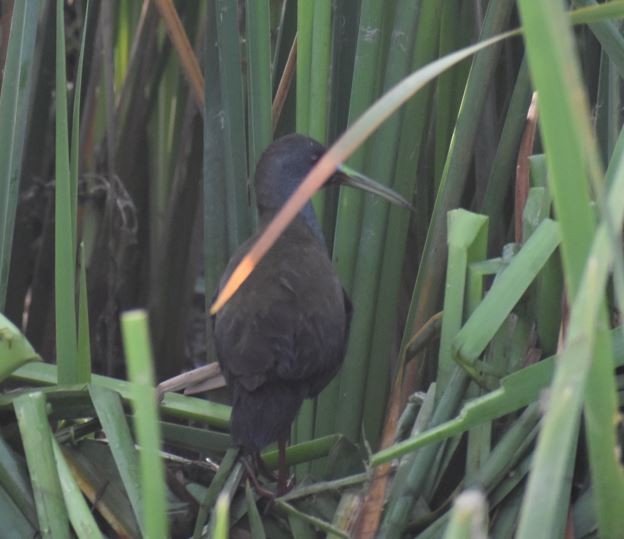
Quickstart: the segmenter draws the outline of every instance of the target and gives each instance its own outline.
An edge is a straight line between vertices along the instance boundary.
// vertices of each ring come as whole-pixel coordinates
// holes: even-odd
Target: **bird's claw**
[[[260,497],[268,499],[270,504],[274,501],[276,497],[276,493],[273,492],[264,487],[259,481],[257,476],[252,466],[247,459],[243,458],[241,460],[246,470],[247,476],[256,492]]]
[[[293,473],[287,480],[283,486],[281,490],[279,485],[278,483],[277,493],[277,497],[280,497],[290,492],[295,486],[295,476]]]

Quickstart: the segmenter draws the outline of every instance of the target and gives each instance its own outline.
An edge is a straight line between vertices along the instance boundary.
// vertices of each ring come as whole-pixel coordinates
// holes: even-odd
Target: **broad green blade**
[[[376,197],[366,196],[363,204],[362,223],[353,278],[352,301],[358,307],[354,309],[346,355],[340,379],[339,402],[334,430],[356,441],[361,434],[362,414],[366,398],[378,399],[375,394],[365,394],[370,344],[374,331],[373,327],[386,238],[386,229],[390,205]],[[404,78],[410,71],[421,2],[402,0],[397,3],[391,28],[391,46],[385,59],[381,89],[386,92]],[[372,137],[367,172],[372,177],[387,187],[394,175],[401,131],[402,114],[395,114],[386,121]]]
[[[543,222],[515,257],[507,268],[496,280],[494,284],[481,303],[454,338],[453,349],[457,360],[464,366],[472,368],[475,361],[484,350],[513,308],[517,303],[559,244],[560,240],[560,233],[558,223],[548,219]]]
[[[2,488],[0,488],[0,518],[3,524],[3,536],[7,539],[22,539],[25,537],[33,537],[38,533],[37,528],[36,519],[34,525],[26,519],[23,514],[14,502],[14,499]]]
[[[52,443],[54,455],[60,482],[71,524],[79,539],[103,538],[92,512],[75,480],[58,443],[53,438]]]
[[[78,249],[80,266],[79,267],[79,291],[78,314],[78,324],[77,363],[78,370],[76,378],[76,383],[90,383],[91,379],[91,343],[89,325],[88,292],[86,273],[86,263],[84,249],[84,242],[81,242]]]
[[[266,535],[263,526],[261,517],[257,507],[255,497],[248,481],[245,485],[245,493],[248,510],[250,525],[250,531],[254,539],[266,539]]]
[[[383,72],[382,55],[384,36],[382,29],[384,16],[384,3],[373,0],[362,0],[360,10],[360,19],[349,105],[349,124],[353,123],[370,105],[378,94],[378,80]],[[359,234],[361,224],[364,199],[363,193],[349,189],[341,189],[339,199],[334,248],[333,259],[345,290],[351,294],[358,246],[354,240]],[[365,147],[363,143],[349,160],[349,165],[355,169],[363,171],[366,160]],[[334,391],[337,395],[339,389],[338,385],[334,385]]]
[[[173,393],[166,393],[161,400],[160,407],[164,415],[181,418],[197,420],[219,428],[226,428],[229,422],[230,410],[228,406],[193,397],[189,397]],[[38,363],[34,365],[25,365],[12,373],[13,378],[29,384],[42,385],[57,385],[57,367],[49,364]],[[130,402],[132,398],[132,388],[131,383],[116,379],[99,375],[93,375],[92,383],[100,385],[119,393],[126,402]]]
[[[57,0],[56,19],[56,81],[55,94],[56,98],[55,161],[55,297],[56,357],[59,370],[59,382],[63,384],[71,384],[78,382],[76,303],[75,277],[76,257],[74,219],[75,210],[73,205],[69,157],[69,145],[68,124],[65,38],[64,21],[64,0]]]
[[[600,43],[604,51],[615,67],[620,77],[624,76],[624,38],[617,26],[616,22],[609,20],[605,20],[589,24],[592,31]],[[573,4],[578,7],[597,7],[598,3],[594,0],[573,0]]]
[[[230,501],[226,495],[221,494],[217,499],[215,515],[216,514],[214,527],[212,535],[215,539],[227,539],[229,536],[229,523]]]
[[[473,60],[442,175],[435,198],[435,202],[413,292],[412,303],[408,316],[407,327],[418,330],[437,310],[440,303],[443,281],[440,270],[445,264],[446,251],[445,246],[447,212],[452,209],[458,207],[465,187],[469,167],[478,133],[479,119],[483,109],[486,94],[485,89],[494,74],[501,48],[500,44],[482,51]],[[484,44],[505,29],[515,2],[504,0],[499,2],[489,3],[481,31],[480,38]],[[455,55],[456,51],[427,66],[427,68]],[[460,50],[468,51],[471,46]]]
[[[18,397],[14,402],[15,411],[21,433],[35,499],[40,531],[43,538],[58,539],[70,538],[68,515],[54,457],[52,435],[48,422],[45,397],[42,393],[36,392]]]
[[[387,358],[394,342],[401,294],[404,260],[411,256],[412,249],[421,249],[418,241],[414,247],[407,248],[408,230],[412,229],[425,230],[428,222],[430,205],[429,188],[429,178],[425,175],[417,174],[418,164],[423,156],[429,128],[429,115],[434,89],[433,85],[429,85],[405,104],[392,184],[393,189],[411,201],[414,193],[418,193],[414,200],[415,213],[410,214],[397,207],[390,207],[382,260],[379,289],[375,311],[374,330],[368,353],[369,359],[365,393],[372,396],[364,400],[363,429],[371,447],[377,447],[384,421],[385,408],[379,407],[378,402],[386,402],[392,374],[388,368]],[[440,8],[437,0],[421,0],[420,5],[410,71],[415,71],[433,60],[438,54]]]
[[[200,539],[202,535],[202,531],[205,524],[213,509],[214,504],[234,465],[240,451],[236,448],[231,448],[225,455],[221,462],[218,470],[213,479],[203,500],[198,512],[193,535],[193,539]]]
[[[78,65],[75,77],[75,82],[73,104],[70,157],[70,175],[71,207],[72,211],[71,215],[72,221],[71,227],[74,234],[73,244],[74,252],[77,252],[77,208],[80,154],[80,110],[82,86],[82,79],[85,50],[87,31],[87,21],[89,20],[90,0],[87,0],[84,15],[84,25],[82,29],[82,33]]]
[[[24,519],[32,526],[36,527],[37,523],[37,516],[35,510],[33,495],[28,476],[28,471],[22,461],[18,459],[15,453],[6,442],[3,437],[0,437],[0,483],[4,496],[9,496],[12,502],[23,515]]]
[[[136,520],[144,531],[144,520],[142,516],[142,503],[140,487],[139,466],[138,458],[131,432],[126,420],[121,400],[118,393],[97,385],[89,385],[89,392],[99,420],[106,437],[122,481],[134,512]]]
[[[254,170],[261,154],[271,141],[272,137],[272,119],[271,115],[272,103],[271,58],[271,46],[269,0],[246,0],[246,6],[245,13],[246,17],[248,64],[248,101],[250,129],[249,161],[250,169]]]
[[[219,75],[223,120],[222,132],[225,168],[225,179],[228,225],[227,229],[230,254],[251,234],[256,210],[248,206],[248,186],[247,139],[245,132],[245,114],[238,19],[238,0],[216,0],[214,4],[219,52]]]
[[[564,360],[559,363],[550,394],[550,403],[539,440],[534,465],[521,514],[518,538],[550,537],[559,533],[565,524],[569,491],[569,473],[577,446],[580,407],[584,400],[590,466],[595,493],[600,537],[620,537],[624,532],[624,522],[620,508],[624,505],[624,479],[621,467],[614,453],[617,443],[612,420],[617,411],[611,343],[603,329],[608,326],[604,299],[604,281],[607,271],[602,259],[588,258],[595,229],[595,212],[590,203],[588,191],[590,183],[596,192],[603,220],[609,213],[601,196],[602,181],[598,153],[592,131],[590,113],[573,44],[573,35],[561,0],[552,0],[537,3],[520,0],[519,7],[525,31],[525,39],[531,75],[540,99],[540,126],[548,167],[548,184],[561,230],[563,266],[569,302],[573,305],[566,340]],[[621,249],[609,238],[607,252],[613,257]],[[606,223],[613,224],[613,214]]]
[[[482,423],[496,419],[518,410],[538,399],[542,391],[551,383],[555,365],[558,360],[557,356],[552,356],[509,375],[501,380],[501,387],[478,398],[466,403],[457,417],[420,433],[406,440],[374,454],[371,458],[371,465],[377,466],[388,462],[427,444],[454,436]],[[615,355],[614,368],[624,365],[624,342],[618,330],[613,330],[611,334]]]
[[[40,357],[34,350],[28,341],[15,325],[0,313],[0,381],[4,380],[13,372],[24,364],[34,361],[41,361]]]
[[[378,80],[383,72],[381,54],[385,36],[382,28],[384,15],[383,3],[375,0],[363,0],[359,8],[360,25],[358,32],[348,113],[350,124],[372,103],[378,92]],[[333,261],[344,289],[350,294],[352,290],[358,244],[354,239],[359,235],[364,201],[364,194],[356,189],[340,189],[333,242]],[[314,432],[315,436],[324,436],[335,431],[335,413],[339,400],[341,379],[343,375],[341,371],[329,384],[317,398]],[[349,160],[349,164],[357,170],[364,170],[366,155],[363,145]],[[295,437],[294,442],[300,441]]]
[[[8,282],[13,235],[24,145],[29,113],[29,101],[32,83],[31,71],[35,41],[41,5],[40,0],[22,0],[13,6],[11,18],[11,27],[6,54],[6,62],[3,67],[0,101],[0,311],[4,311]]]
[[[485,258],[487,246],[488,218],[459,209],[449,212],[447,221],[448,237],[448,258],[444,302],[444,311],[440,341],[436,386],[440,396],[444,391],[451,377],[456,364],[453,358],[452,348],[453,340],[460,330],[467,310],[463,300],[467,294],[466,285],[468,266],[471,262],[479,261]]]
[[[230,520],[229,518],[233,499],[239,484],[242,478],[244,469],[242,463],[238,462],[233,468],[218,497],[213,515],[212,521],[213,537],[220,539],[225,539],[229,536]]]
[[[160,453],[161,438],[158,417],[157,396],[155,387],[151,348],[146,313],[142,311],[130,311],[122,315],[122,332],[129,376],[131,384],[132,403],[134,412],[134,422],[137,441],[141,449],[139,455],[143,524],[142,528],[146,537],[163,538],[168,535],[165,472]]]

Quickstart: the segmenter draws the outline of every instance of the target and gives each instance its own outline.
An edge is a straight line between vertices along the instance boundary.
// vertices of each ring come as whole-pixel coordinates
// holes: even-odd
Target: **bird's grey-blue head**
[[[282,207],[326,151],[325,147],[309,137],[296,133],[282,137],[271,144],[262,155],[257,165],[255,176],[256,200],[261,219],[270,218]],[[389,188],[365,177],[354,171],[342,166],[333,175],[330,182],[359,188],[382,197],[389,201],[411,209],[409,202]],[[323,238],[320,225],[316,219],[312,205],[308,202],[300,212],[300,216],[323,244]]]
[[[294,192],[309,172],[315,165],[326,150],[324,146],[309,137],[295,133],[282,137],[271,144],[262,155],[256,167],[255,178],[256,200],[260,217],[269,217],[277,212]],[[318,238],[322,240],[322,234],[311,204],[308,202],[305,207],[301,210],[300,215]]]
[[[279,138],[270,145],[262,155],[256,167],[255,180],[256,196],[258,208],[261,214],[268,211],[274,212],[283,206],[286,201],[293,193],[320,158],[325,152],[324,146],[309,137],[295,133]]]

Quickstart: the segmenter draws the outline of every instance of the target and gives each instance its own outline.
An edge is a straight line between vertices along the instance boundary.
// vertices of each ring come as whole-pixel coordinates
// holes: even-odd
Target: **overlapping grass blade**
[[[467,277],[468,265],[485,257],[487,246],[488,219],[484,216],[470,213],[460,209],[448,212],[448,260],[446,278],[443,319],[439,351],[436,386],[440,396],[444,391],[456,366],[452,346],[454,338],[460,330],[468,307],[464,304],[467,293]]]
[[[76,190],[72,190],[69,157],[69,148],[65,41],[64,20],[64,0],[57,0],[56,19],[56,81],[55,200],[55,292],[56,352],[60,383],[67,384],[76,383],[79,370],[77,363],[77,340],[75,270],[76,265],[75,232],[72,227],[75,222],[72,195]]]
[[[0,99],[0,177],[0,312],[4,310],[9,274],[11,251],[13,240],[14,223],[18,199],[18,190],[21,173],[21,167],[27,122],[29,100],[32,84],[31,70],[41,4],[40,0],[25,0],[15,5],[12,12],[11,27],[3,72]]]
[[[319,104],[312,100],[312,80],[318,85],[318,81],[313,68],[313,48],[319,49],[315,45],[315,16],[317,12],[324,15],[328,9],[331,15],[331,4],[325,0],[317,2],[308,2],[304,0],[298,0],[297,5],[297,36],[296,99],[296,128],[297,132],[311,135],[311,122],[316,122],[316,136],[319,136],[318,130],[319,120],[312,120],[312,106],[321,105],[321,111],[314,111],[314,115],[327,115],[327,103]],[[302,406],[292,430],[292,438],[295,443],[312,438],[314,434],[315,410],[315,403],[311,401],[305,401]],[[324,206],[324,194],[318,194],[312,199],[317,217],[322,224]],[[307,473],[309,468],[306,464],[297,468],[297,474],[301,476]],[[329,25],[321,30],[321,39],[327,39],[330,29]],[[319,139],[322,143],[325,136],[323,132],[323,137]],[[321,67],[327,67],[325,61]]]
[[[266,539],[264,528],[260,514],[257,507],[253,492],[248,481],[246,482],[245,489],[245,493],[247,504],[250,523],[250,530],[253,537],[259,539]]]
[[[442,176],[460,104],[458,97],[465,87],[467,73],[457,65],[441,75],[436,82],[435,120],[433,167],[434,186],[438,187]],[[470,17],[463,16],[467,10],[474,9],[469,3],[458,0],[451,0],[439,5],[439,12],[440,25],[438,34],[439,38],[439,56],[443,56],[461,48],[471,41],[463,42],[468,32],[475,32]]]
[[[245,114],[238,25],[237,0],[217,0],[214,2],[218,45],[220,96],[224,113],[223,145],[226,179],[225,183],[228,221],[227,232],[230,253],[251,234],[255,220],[255,209],[248,206],[247,190],[254,188],[248,184],[247,138],[245,132]]]
[[[373,323],[374,330],[370,346],[365,394],[372,397],[364,400],[363,419],[363,428],[371,447],[377,447],[385,410],[376,403],[386,401],[389,390],[391,373],[388,367],[388,354],[393,343],[404,259],[410,254],[406,249],[410,219],[414,217],[414,227],[425,230],[429,215],[428,179],[416,173],[426,142],[429,123],[429,109],[434,88],[429,85],[407,102],[402,117],[402,123],[392,185],[395,190],[411,201],[414,192],[419,193],[414,202],[416,211],[411,215],[400,207],[390,206],[382,259],[379,289]],[[421,2],[410,71],[415,71],[433,60],[437,52],[440,10],[436,0],[424,0]]]
[[[354,122],[374,100],[377,95],[382,63],[382,53],[384,40],[383,25],[385,11],[382,3],[372,0],[362,0],[360,11],[360,21],[349,104],[349,125]],[[357,252],[357,242],[352,240],[359,235],[362,217],[364,194],[354,189],[341,189],[339,200],[334,246],[333,259],[342,283],[347,291],[351,293]],[[365,147],[361,146],[349,159],[349,165],[357,170],[364,170],[366,159]]]
[[[624,76],[624,38],[613,21],[606,20],[588,24],[592,31],[600,43],[603,49],[617,70],[620,77]],[[594,7],[599,5],[593,0],[573,0],[573,5],[581,7]]]
[[[37,354],[28,341],[13,323],[0,313],[0,381],[4,380],[13,372],[21,366],[29,362],[41,360],[40,356]]]
[[[78,249],[79,259],[79,291],[78,314],[78,334],[77,351],[78,359],[77,363],[78,369],[76,383],[89,383],[91,379],[91,343],[89,325],[88,298],[87,280],[86,273],[87,273],[84,249],[84,242],[81,242]]]
[[[224,182],[225,172],[224,143],[220,120],[220,114],[222,109],[221,98],[221,87],[219,77],[219,52],[215,40],[207,39],[204,64],[205,84],[203,136],[203,201],[204,277],[206,311],[212,299],[212,295],[217,288],[221,274],[225,268],[235,245],[231,242],[230,223],[232,209],[228,203],[226,182]],[[216,22],[214,17],[208,16],[207,33],[213,36],[216,32]],[[209,328],[207,338],[207,351],[214,353],[212,334]]]
[[[470,71],[443,173],[437,193],[425,244],[413,293],[412,307],[408,316],[407,327],[419,329],[434,312],[439,302],[442,283],[438,269],[443,265],[446,252],[442,245],[446,230],[446,212],[458,206],[463,192],[469,164],[477,133],[478,122],[485,99],[484,85],[488,84],[493,74],[501,48],[496,46],[485,51],[475,57]],[[502,31],[507,25],[514,3],[505,0],[488,5],[481,33],[481,39],[484,40]],[[406,383],[409,384],[413,375],[411,366],[406,373]]]
[[[409,439],[373,454],[370,461],[373,466],[381,465],[431,442],[438,441],[459,434],[480,423],[493,420],[520,409],[534,401],[538,398],[542,390],[550,384],[557,359],[555,355],[509,375],[501,380],[501,387],[465,404],[458,417],[428,430]],[[613,330],[610,335],[613,340],[613,345],[615,353],[614,368],[624,364],[624,342],[618,330]]]
[[[228,425],[231,407],[202,399],[167,392],[161,399],[160,406],[163,414],[174,417],[198,420],[223,429]],[[53,365],[41,363],[34,365],[24,365],[11,374],[11,378],[33,385],[54,385],[58,384],[57,368]],[[132,402],[132,383],[100,375],[92,375],[92,382],[112,390],[120,394],[125,401]]]
[[[309,106],[307,132],[310,136],[323,143],[327,143],[330,103],[328,102],[331,76],[330,72],[332,20],[333,4],[332,0],[318,0],[313,3],[313,16],[307,24],[311,23],[311,44],[309,56],[309,65],[304,67],[309,72],[308,108]],[[322,226],[327,229],[326,225],[330,217],[327,205],[327,193],[323,191],[317,193],[312,200],[316,215]],[[306,2],[299,2],[300,8]]]
[[[126,420],[121,400],[118,394],[113,391],[97,385],[91,385],[88,390],[101,425],[109,444],[110,448],[137,522],[143,531],[145,530],[142,515],[143,510],[141,496],[138,459],[131,432]]]
[[[247,34],[248,68],[248,99],[250,143],[249,148],[249,159],[250,169],[254,170],[262,151],[267,147],[272,138],[272,119],[271,115],[272,105],[271,58],[270,28],[269,21],[270,17],[268,0],[247,0],[245,10]]]
[[[456,367],[452,367],[451,350],[451,337],[460,327],[466,311],[464,305],[468,263],[484,258],[487,245],[487,218],[461,210],[449,213],[449,253],[446,284],[447,298],[443,320],[439,362],[440,366],[439,380],[436,384],[436,396],[437,406],[431,420],[430,427],[434,427],[449,418],[453,413],[467,386],[465,373],[459,372]],[[417,494],[421,492],[432,466],[437,453],[444,447],[440,444],[432,444],[409,460],[409,466],[393,493],[392,502],[389,507],[380,533],[382,537],[397,537],[407,523],[408,509]]]
[[[374,0],[363,0],[360,7],[360,21],[349,104],[349,122],[352,123],[374,99],[378,91],[378,80],[381,76],[381,54],[384,37],[382,30],[384,14],[383,4]],[[350,293],[352,288],[358,244],[354,240],[360,233],[364,195],[358,189],[341,189],[339,198],[333,245],[333,260],[344,288]],[[317,399],[316,422],[314,430],[316,436],[322,436],[334,431],[335,426],[334,413],[338,406],[341,381],[343,374],[339,373]],[[349,165],[358,170],[364,169],[366,155],[364,149],[360,149],[349,159]]]
[[[194,529],[193,539],[199,539],[202,535],[202,531],[207,519],[210,515],[214,504],[234,465],[239,453],[238,449],[232,448],[227,452],[222,460],[218,470],[213,479],[203,500],[198,513]]]
[[[167,492],[164,474],[164,467],[160,454],[160,435],[150,340],[146,314],[142,311],[132,311],[122,315],[122,331],[131,387],[135,429],[140,450],[139,461],[141,486],[143,531],[147,537],[162,538],[168,536],[168,527],[166,497]]]
[[[453,345],[454,353],[463,366],[473,365],[473,363],[483,351],[507,316],[519,300],[558,246],[560,241],[560,234],[559,225],[554,221],[547,219],[542,222],[536,231],[513,259],[509,266],[498,278],[482,302],[455,337]]]
[[[70,183],[71,215],[72,221],[71,226],[74,235],[73,246],[73,252],[77,252],[77,236],[78,232],[77,221],[77,212],[78,190],[80,155],[80,124],[81,102],[83,70],[87,29],[88,31],[87,23],[89,19],[90,0],[87,0],[85,10],[78,64],[75,77],[72,118],[70,157]]]
[[[15,453],[6,442],[3,437],[0,437],[0,484],[3,490],[10,498],[12,502],[19,510],[27,521],[35,528],[37,524],[37,517],[35,509],[32,490],[28,481],[27,471],[23,463],[18,460]]]
[[[573,452],[578,430],[578,412],[584,396],[591,470],[594,482],[600,535],[604,537],[618,537],[624,528],[618,508],[624,503],[624,481],[621,468],[613,453],[616,442],[611,420],[616,409],[611,344],[605,333],[598,328],[605,327],[604,293],[596,260],[588,256],[595,228],[594,215],[589,203],[587,170],[594,175],[598,158],[591,132],[586,96],[582,89],[569,26],[560,1],[538,3],[520,1],[519,6],[524,26],[529,65],[542,105],[541,128],[549,171],[548,180],[561,230],[563,267],[568,287],[568,296],[573,303],[568,336],[566,359],[559,364],[551,392],[551,402],[539,440],[534,470],[530,480],[520,522],[519,537],[545,537],[556,532],[565,516],[554,510],[552,501],[562,497],[566,459],[560,456]],[[560,406],[564,397],[568,402],[563,415]]]
[[[82,494],[63,455],[62,450],[57,442],[53,438],[52,443],[52,447],[61,487],[71,524],[79,539],[95,539],[103,537],[93,515]]]
[[[532,91],[528,75],[528,68],[525,58],[518,71],[514,88],[508,106],[504,124],[500,134],[499,142],[492,165],[482,205],[482,212],[490,216],[491,228],[490,242],[494,245],[500,244],[505,234],[505,200],[515,171],[517,152],[525,125],[526,112],[530,102]]]
[[[374,197],[367,197],[364,202],[362,218],[363,222],[357,254],[353,283],[352,300],[359,307],[354,310],[347,353],[342,370],[340,389],[342,404],[338,408],[335,430],[355,440],[360,434],[368,365],[363,359],[367,359],[373,327],[375,309],[382,262],[389,205]],[[383,83],[384,92],[394,86],[409,72],[420,11],[420,3],[407,0],[397,3],[388,54],[385,64]],[[379,181],[389,183],[393,176],[401,131],[401,114],[397,113],[389,118],[374,135],[371,141],[371,150],[367,172]],[[373,394],[367,398],[376,398]]]
[[[400,537],[408,522],[411,509],[417,497],[421,494],[439,451],[444,448],[440,442],[427,445],[418,452],[407,471],[400,491],[396,493],[396,497],[392,505],[387,508],[378,536],[381,539],[394,539]],[[436,407],[429,425],[430,429],[448,420],[455,412],[469,384],[469,377],[460,367],[456,367],[444,393]]]
[[[338,434],[334,434],[306,441],[299,444],[292,445],[287,448],[286,457],[287,464],[297,464],[306,462],[324,457],[328,455],[333,447],[337,445],[343,437]],[[278,464],[278,450],[268,450],[262,454],[262,458],[266,466],[270,469],[276,469]]]
[[[215,514],[216,514],[214,527],[212,535],[215,539],[227,539],[229,536],[229,516],[230,510],[229,499],[224,495],[220,495],[217,500],[215,510]]]
[[[44,395],[38,391],[15,398],[14,406],[23,442],[35,500],[40,531],[43,537],[57,539],[70,538],[68,515],[60,483],[53,451],[53,442],[46,411],[46,403]]]
[[[37,532],[38,526],[32,524],[25,517],[15,504],[14,501],[4,489],[0,487],[0,518],[2,519],[5,535],[7,539],[21,539],[24,537],[33,537]]]
[[[307,133],[309,129],[310,120],[309,116],[310,112],[310,90],[312,47],[314,12],[314,4],[305,0],[297,0],[297,58],[296,81],[296,130],[301,133]]]
[[[242,463],[237,463],[233,468],[222,489],[218,496],[212,518],[213,537],[221,539],[225,539],[229,537],[230,519],[231,504],[235,493],[242,478],[244,469]]]

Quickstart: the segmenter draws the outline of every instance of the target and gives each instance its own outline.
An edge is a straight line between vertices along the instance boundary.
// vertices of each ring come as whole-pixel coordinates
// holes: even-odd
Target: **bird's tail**
[[[288,439],[290,427],[302,403],[304,392],[294,382],[288,385],[280,384],[265,383],[253,391],[248,391],[240,386],[234,387],[234,402],[231,421],[231,434],[234,442],[252,452],[260,450],[279,439]]]

